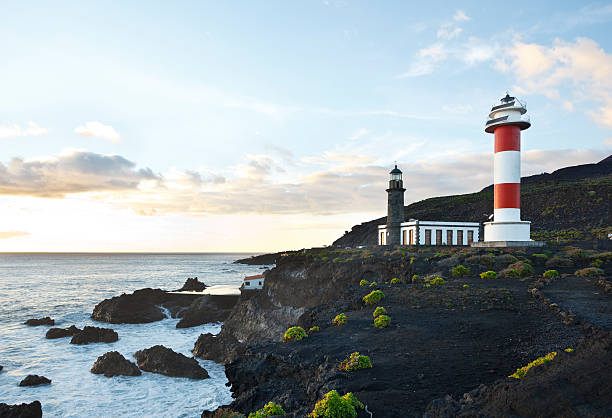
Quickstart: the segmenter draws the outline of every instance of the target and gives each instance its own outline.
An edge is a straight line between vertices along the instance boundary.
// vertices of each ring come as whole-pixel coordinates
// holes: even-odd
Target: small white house
[[[400,224],[400,235],[401,245],[423,245],[427,246],[434,245],[462,246],[468,246],[473,242],[479,241],[479,222],[457,222],[435,221],[421,221],[412,219]],[[378,245],[386,245],[387,229],[387,225],[378,225]]]
[[[265,276],[264,274],[259,274],[261,275],[248,276],[243,279],[244,289],[247,290],[258,290],[263,288]]]

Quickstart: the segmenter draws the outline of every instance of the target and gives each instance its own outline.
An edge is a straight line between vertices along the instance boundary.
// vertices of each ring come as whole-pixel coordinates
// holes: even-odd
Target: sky
[[[395,161],[403,171],[407,204],[429,197],[474,192],[492,183],[493,137],[483,131],[490,107],[508,92],[526,101],[533,126],[522,134],[522,176],[552,171],[565,166],[596,162],[612,153],[612,2],[516,2],[501,11],[478,2],[434,2],[323,0],[291,1],[56,1],[1,2],[0,12],[0,251],[202,252],[221,251],[268,251],[328,245],[355,224],[385,216],[387,176]]]

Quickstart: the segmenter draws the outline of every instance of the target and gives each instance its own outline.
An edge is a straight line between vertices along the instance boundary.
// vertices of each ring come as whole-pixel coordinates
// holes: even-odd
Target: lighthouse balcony
[[[530,119],[531,118],[527,115],[512,111],[504,115],[489,119],[486,123],[485,128],[485,132],[489,133],[493,133],[495,128],[499,126],[512,125],[519,126],[521,130],[527,129],[531,126]]]

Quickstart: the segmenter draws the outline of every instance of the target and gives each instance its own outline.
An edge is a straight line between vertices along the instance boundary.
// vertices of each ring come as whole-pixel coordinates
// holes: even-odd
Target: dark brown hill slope
[[[610,210],[612,201],[612,155],[598,163],[567,167],[555,171],[521,178],[521,196],[522,218],[532,222],[532,239],[559,239],[566,241],[605,237],[604,233],[609,232],[612,221]],[[415,218],[423,220],[484,222],[493,211],[493,185],[475,193],[431,198],[417,202],[405,207],[405,219]],[[334,246],[351,247],[376,244],[376,226],[386,223],[386,216],[357,225],[334,242]]]

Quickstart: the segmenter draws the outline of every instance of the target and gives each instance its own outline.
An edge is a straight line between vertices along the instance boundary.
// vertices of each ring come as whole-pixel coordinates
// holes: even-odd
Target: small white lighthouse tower
[[[509,246],[530,245],[530,221],[521,221],[520,214],[520,141],[521,131],[529,128],[531,125],[525,104],[520,102],[517,98],[507,95],[501,99],[501,103],[493,106],[489,114],[489,118],[485,127],[485,132],[494,134],[494,210],[493,221],[484,223],[484,241],[492,244],[497,241],[500,246]]]

